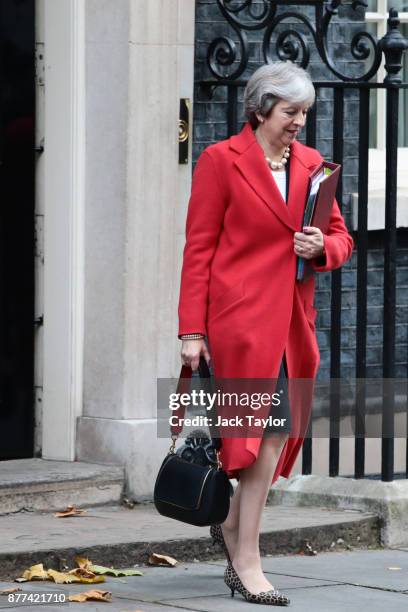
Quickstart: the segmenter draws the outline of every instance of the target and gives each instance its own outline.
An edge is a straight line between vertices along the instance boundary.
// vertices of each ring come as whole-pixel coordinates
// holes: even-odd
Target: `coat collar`
[[[243,176],[258,195],[278,218],[293,231],[301,231],[305,202],[309,181],[310,169],[316,165],[316,161],[307,159],[307,155],[304,146],[295,140],[291,146],[290,177],[288,203],[285,202],[268,166],[265,161],[263,151],[256,138],[251,126],[248,121],[239,134],[231,137],[229,141],[229,147],[240,154],[234,162]]]

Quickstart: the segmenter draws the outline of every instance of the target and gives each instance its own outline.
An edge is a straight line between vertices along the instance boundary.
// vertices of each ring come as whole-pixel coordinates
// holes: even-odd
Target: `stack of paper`
[[[312,173],[309,178],[309,188],[305,206],[303,222],[303,226],[312,226],[319,227],[324,234],[327,230],[328,226],[337,186],[341,165],[323,161]],[[310,266],[307,266],[307,260],[298,256],[296,280],[305,280],[308,276],[306,273]]]

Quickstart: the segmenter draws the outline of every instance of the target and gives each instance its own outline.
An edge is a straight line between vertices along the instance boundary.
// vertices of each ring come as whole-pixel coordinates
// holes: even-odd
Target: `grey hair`
[[[257,114],[267,117],[276,103],[281,99],[299,105],[311,106],[315,100],[315,90],[310,76],[306,71],[290,61],[285,62],[281,61],[263,65],[254,72],[247,83],[244,93],[244,114],[254,129],[259,125]]]

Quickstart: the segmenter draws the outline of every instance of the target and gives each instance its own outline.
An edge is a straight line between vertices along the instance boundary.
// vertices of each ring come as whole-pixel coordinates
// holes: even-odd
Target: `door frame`
[[[44,44],[44,91],[42,99],[38,97],[39,129],[43,131],[44,152],[38,165],[36,178],[41,188],[37,190],[36,212],[44,218],[44,264],[42,268],[42,296],[38,295],[38,307],[43,298],[44,326],[36,347],[36,356],[43,363],[36,363],[36,371],[42,371],[42,458],[75,461],[76,425],[77,417],[82,415],[84,322],[84,219],[85,185],[85,3],[81,0],[36,0],[36,42]],[[37,130],[37,143],[41,135]]]

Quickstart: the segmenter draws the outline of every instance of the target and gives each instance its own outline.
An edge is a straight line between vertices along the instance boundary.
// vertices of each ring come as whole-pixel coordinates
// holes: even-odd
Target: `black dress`
[[[284,354],[281,364],[276,386],[275,393],[279,393],[280,397],[280,402],[278,406],[271,405],[269,416],[271,416],[275,419],[285,419],[284,424],[268,425],[264,428],[264,435],[268,435],[270,433],[290,433],[291,427],[291,415],[288,390],[286,355]]]
[[[280,395],[281,400],[279,406],[271,406],[269,415],[274,417],[272,418],[286,419],[284,426],[267,425],[264,430],[264,435],[270,433],[289,433],[291,426],[291,415],[288,391],[286,355],[284,353],[280,367],[276,388],[276,392],[284,391]],[[290,168],[290,156],[286,167],[286,204],[288,200]]]

